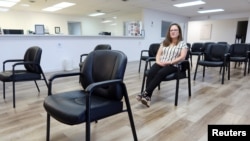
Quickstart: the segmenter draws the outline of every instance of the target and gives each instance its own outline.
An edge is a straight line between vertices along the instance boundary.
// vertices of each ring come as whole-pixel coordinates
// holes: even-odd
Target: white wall
[[[188,30],[187,41],[191,43],[196,42],[212,42],[225,41],[231,44],[235,42],[235,38],[237,27],[238,20],[239,21],[246,21],[249,19],[245,18],[241,18],[239,19],[233,19],[215,20],[197,21],[190,21],[188,24]],[[201,28],[203,25],[208,25],[206,24],[211,24],[212,26],[211,34],[211,38],[206,40],[203,40],[200,38],[202,33],[200,32],[202,31]]]
[[[145,32],[145,37],[144,44],[148,45],[143,49],[148,49],[149,45],[154,42],[159,43],[163,41],[165,39],[161,37],[161,23],[162,21],[166,21],[178,23],[182,26],[184,39],[186,42],[186,36],[187,31],[186,26],[188,22],[188,18],[186,17],[179,16],[163,12],[155,11],[156,10],[145,9],[144,11],[143,20]]]

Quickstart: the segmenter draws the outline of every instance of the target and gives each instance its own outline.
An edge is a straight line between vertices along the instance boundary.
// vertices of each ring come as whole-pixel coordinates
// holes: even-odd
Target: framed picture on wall
[[[44,25],[42,24],[36,24],[35,27],[35,34],[43,35],[45,32]]]
[[[55,27],[55,34],[60,34],[60,27]]]

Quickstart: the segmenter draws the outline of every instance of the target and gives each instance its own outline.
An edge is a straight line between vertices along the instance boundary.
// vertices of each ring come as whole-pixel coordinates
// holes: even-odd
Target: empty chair
[[[228,45],[228,43],[224,41],[220,41],[216,43],[219,44],[223,44]]]
[[[137,137],[132,113],[125,83],[123,81],[127,63],[127,57],[124,53],[120,51],[110,50],[96,50],[98,51],[93,51],[86,57],[85,62],[82,68],[81,72],[74,72],[70,73],[56,74],[49,79],[49,86],[48,95],[44,101],[44,107],[47,113],[47,134],[46,139],[49,141],[50,139],[50,117],[52,117],[60,122],[70,125],[75,125],[85,123],[86,141],[90,141],[91,133],[90,124],[91,122],[100,120],[104,118],[124,112],[128,112],[128,115],[134,140],[137,141]],[[73,76],[81,76],[81,81],[82,89],[73,90],[57,93],[53,93],[53,89],[55,85],[52,86],[54,80],[65,77],[70,77]],[[126,107],[122,106],[125,102]],[[112,126],[112,120],[109,125]],[[112,132],[117,132],[115,131],[109,131]]]
[[[244,76],[246,75],[247,65],[249,57],[249,52],[248,54],[249,49],[249,45],[247,44],[243,44],[244,43],[240,44],[234,44],[230,45],[229,53],[230,55],[230,62],[240,63],[244,63]],[[230,65],[230,63],[228,64]],[[230,68],[230,66],[228,67]],[[236,65],[235,66],[236,68]]]
[[[94,49],[95,50],[111,50],[111,48],[112,50],[111,45],[107,44],[101,44],[97,45]],[[82,68],[84,61],[84,57],[85,57],[89,54],[84,53],[86,54],[81,54],[80,57],[80,61],[79,65],[80,69]]]
[[[99,50],[111,50],[112,49],[111,45],[107,44],[101,44],[97,45],[94,49],[94,51]],[[80,61],[79,66],[80,72],[84,63],[84,57],[85,59],[88,54],[86,52],[85,54],[81,54],[80,57]],[[80,81],[80,76],[79,78],[79,83]]]
[[[141,61],[145,61],[150,57],[155,57],[159,47],[160,47],[160,43],[154,43],[150,44],[150,45],[148,50],[141,50],[140,59],[138,72],[140,72],[141,65]],[[148,65],[151,66],[151,64]]]
[[[205,48],[204,54],[204,58],[202,60],[201,57],[203,53],[200,53],[197,59],[197,63],[194,75],[194,81],[196,78],[197,70],[199,65],[202,66],[203,66],[203,78],[205,75],[205,67],[218,67],[222,68],[222,76],[221,83],[224,84],[224,78],[225,68],[229,66],[228,64],[229,62],[229,58],[228,49],[229,49],[227,45],[219,44],[212,44]],[[228,69],[228,81],[230,78],[230,69]]]
[[[40,67],[40,62],[42,53],[42,49],[40,47],[34,46],[29,48],[28,48],[25,53],[23,59],[13,59],[5,60],[3,63],[3,72],[0,73],[0,81],[4,82],[3,83],[3,97],[5,100],[5,82],[12,82],[13,96],[13,106],[15,109],[15,84],[16,82],[25,81],[34,81],[37,88],[40,93],[40,90],[38,86],[36,81],[39,80],[44,80],[46,85],[47,86],[48,86],[47,81],[41,66]],[[10,70],[5,70],[5,65],[11,63],[12,63],[12,69]],[[23,69],[19,69],[20,65],[21,66],[25,67]]]
[[[196,42],[192,44],[190,53],[191,67],[192,65],[192,60],[193,56],[198,56],[202,51],[203,53],[203,43],[199,42]]]

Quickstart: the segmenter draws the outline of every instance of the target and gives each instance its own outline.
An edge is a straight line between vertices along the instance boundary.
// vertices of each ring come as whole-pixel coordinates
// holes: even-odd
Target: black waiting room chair
[[[96,50],[111,50],[112,49],[111,45],[107,44],[99,44],[93,49]],[[80,61],[79,65],[80,69],[81,69],[84,63],[84,58],[89,54],[85,53],[83,54],[81,54],[80,57]]]
[[[98,51],[93,51],[86,57],[85,62],[82,68],[81,72],[76,72],[60,74],[56,74],[49,79],[49,86],[48,95],[44,101],[44,107],[47,112],[47,141],[51,140],[50,139],[50,117],[52,117],[60,122],[70,125],[75,125],[85,123],[85,133],[86,141],[91,141],[91,131],[90,127],[91,122],[100,120],[104,118],[124,112],[128,112],[128,115],[133,135],[133,139],[137,141],[137,137],[128,95],[125,83],[123,81],[127,63],[127,56],[123,52],[114,50],[96,50]],[[82,89],[73,90],[64,92],[56,93],[52,93],[54,87],[52,87],[54,80],[65,77],[70,77],[73,76],[81,76],[81,81]],[[123,104],[125,101],[126,108],[124,108]],[[114,130],[109,132],[115,132]]]
[[[191,85],[190,68],[189,58],[190,56],[190,51],[189,48],[186,57],[184,61],[178,63],[177,66],[177,70],[176,72],[166,76],[162,81],[170,81],[174,80],[176,81],[175,96],[175,106],[179,105],[178,104],[179,87],[179,83],[181,79],[187,79],[188,83],[188,94],[190,98],[191,96]],[[145,86],[146,80],[149,70],[148,68],[149,62],[157,60],[154,58],[156,57],[151,57],[147,59],[145,65],[143,78],[142,83],[141,90],[141,94],[143,91]],[[160,88],[160,84],[158,87],[158,91]]]
[[[144,61],[145,61],[150,57],[155,57],[157,53],[159,46],[160,48],[160,43],[154,43],[150,44],[150,45],[148,50],[141,50],[139,66],[138,72],[140,73],[141,66],[141,62]],[[151,62],[148,63],[150,63],[149,66],[149,67],[151,66]]]
[[[26,51],[23,59],[13,59],[5,60],[3,63],[3,70],[4,71],[0,72],[0,81],[4,82],[3,83],[3,97],[5,100],[5,96],[6,82],[12,82],[13,96],[13,106],[15,109],[15,84],[16,82],[25,81],[34,81],[37,88],[40,93],[40,90],[38,86],[36,81],[39,80],[44,80],[46,85],[47,86],[48,86],[47,81],[41,66],[40,67],[40,62],[42,53],[42,49],[40,47],[34,46],[29,48]],[[7,64],[12,64],[12,69],[10,70],[6,70],[6,68],[5,68]]]
[[[235,69],[237,65],[236,64],[239,63],[239,64],[244,63],[244,75],[245,77],[246,73],[249,57],[249,51],[250,45],[242,43],[238,43],[240,44],[234,44],[230,45],[229,52],[230,57],[229,58],[230,62],[234,62],[235,63],[235,67]],[[228,64],[230,65],[230,63]],[[228,67],[230,68],[230,66]]]
[[[224,84],[224,80],[225,68],[227,68],[228,72],[228,80],[230,80],[230,69],[228,68],[229,66],[229,58],[228,49],[229,51],[228,45],[222,44],[212,44],[208,46],[207,46],[204,51],[203,53],[200,53],[197,59],[197,63],[194,74],[194,80],[196,79],[197,69],[198,71],[198,66],[203,66],[203,78],[205,75],[205,71],[206,67],[219,67],[220,69],[220,74],[222,68],[222,74],[221,83]],[[202,60],[201,58],[204,54],[204,58]]]
[[[191,66],[193,66],[192,60],[193,56],[197,56],[201,53],[203,52],[203,46],[204,44],[200,42],[195,42],[191,45],[190,54]]]
[[[112,49],[111,45],[107,44],[98,44],[94,49],[94,51],[99,50],[111,50]],[[79,66],[80,72],[84,63],[84,59],[87,57],[88,53],[85,53],[80,55],[80,61]],[[79,83],[80,81],[80,76],[79,78]]]

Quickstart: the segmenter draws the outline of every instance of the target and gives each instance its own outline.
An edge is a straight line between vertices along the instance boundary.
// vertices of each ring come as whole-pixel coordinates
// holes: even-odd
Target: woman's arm
[[[156,57],[156,64],[160,65],[161,66],[165,66],[166,64],[162,62],[161,61],[161,56],[163,52],[163,45],[161,44],[157,52]]]
[[[176,64],[181,61],[185,60],[187,54],[188,48],[182,48],[180,55],[180,56],[173,60],[172,60],[171,64]]]

